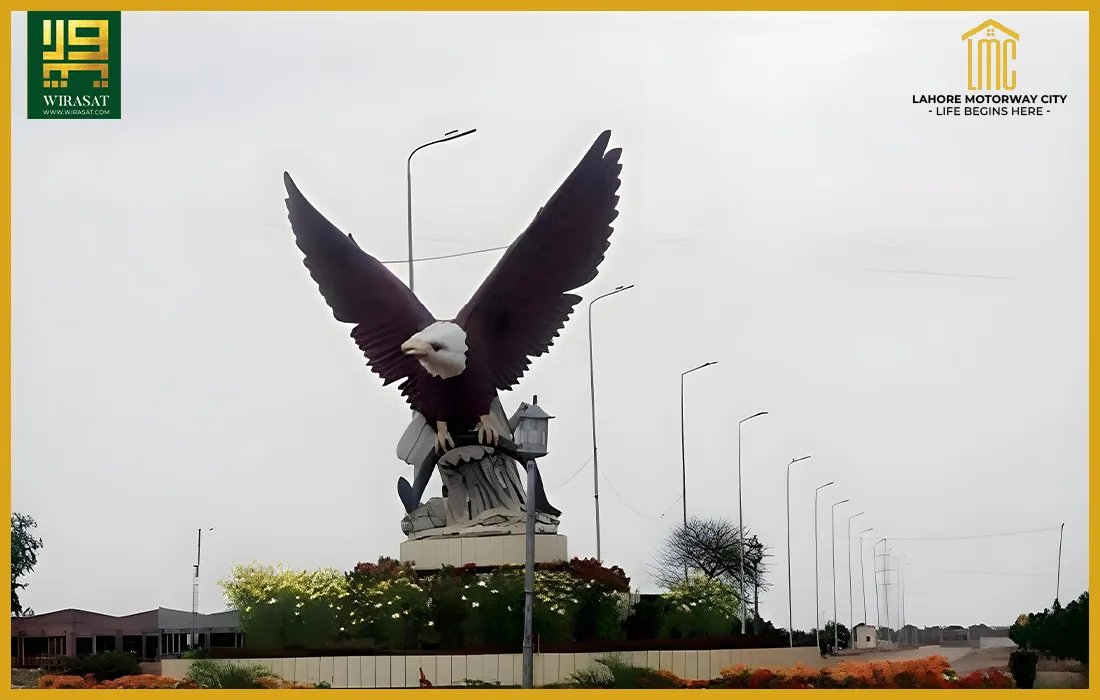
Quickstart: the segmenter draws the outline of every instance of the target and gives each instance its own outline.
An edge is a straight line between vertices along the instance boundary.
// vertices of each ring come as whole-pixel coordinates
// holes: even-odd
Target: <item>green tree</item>
[[[36,521],[30,516],[17,513],[13,513],[11,517],[11,607],[13,616],[24,616],[33,614],[33,610],[25,609],[20,602],[18,592],[26,588],[28,584],[21,580],[31,573],[38,562],[38,551],[43,545],[42,540],[33,536],[32,531],[37,525]]]
[[[822,641],[826,642],[831,645],[834,641],[834,633],[839,646],[840,650],[850,648],[851,636],[850,631],[847,626],[842,623],[837,626],[834,632],[834,621],[827,621],[822,632]]]
[[[1063,608],[1058,600],[1054,601],[1052,608],[1020,617],[1010,629],[1009,636],[1021,649],[1037,651],[1058,659],[1071,659],[1088,664],[1088,624],[1089,620],[1088,605],[1088,592],[1086,591]]]

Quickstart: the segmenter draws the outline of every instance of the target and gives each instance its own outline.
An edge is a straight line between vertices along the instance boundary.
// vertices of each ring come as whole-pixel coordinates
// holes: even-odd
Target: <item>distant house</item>
[[[921,630],[915,626],[907,624],[898,630],[897,638],[897,642],[902,645],[918,646],[922,643],[920,638],[921,636]]]
[[[854,648],[858,650],[861,649],[871,649],[876,647],[878,642],[877,637],[877,631],[875,627],[861,622],[854,627]]]
[[[185,611],[160,608],[121,617],[74,609],[68,609],[27,617],[11,617],[12,635],[12,666],[39,666],[42,656],[69,656],[107,651],[128,651],[147,661],[178,657],[188,648],[192,627],[192,614]],[[237,610],[211,614],[195,614],[194,621],[198,648],[243,646]]]

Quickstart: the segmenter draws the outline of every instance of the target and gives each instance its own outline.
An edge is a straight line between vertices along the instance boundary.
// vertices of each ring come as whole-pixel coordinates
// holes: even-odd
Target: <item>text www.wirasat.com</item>
[[[110,114],[110,110],[104,109],[76,109],[56,110],[43,110],[43,114],[54,116],[95,116],[106,115]]]
[[[110,95],[51,95],[43,95],[44,104],[43,115],[49,116],[70,117],[105,116],[110,115],[112,111],[108,102]]]

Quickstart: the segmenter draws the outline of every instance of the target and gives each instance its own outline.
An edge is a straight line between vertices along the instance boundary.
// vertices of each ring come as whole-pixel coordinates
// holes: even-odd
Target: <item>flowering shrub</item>
[[[80,689],[88,687],[86,679],[80,676],[60,675],[41,675],[38,680],[38,687],[41,689]],[[92,682],[95,682],[93,677]]]
[[[263,688],[268,689],[312,689],[319,687],[311,684],[301,683],[286,680],[273,676],[262,676],[257,679],[257,683]]]
[[[377,582],[383,580],[402,578],[417,579],[416,572],[409,563],[404,563],[389,557],[379,557],[376,564],[359,562],[350,574],[363,581],[370,582]]]
[[[538,570],[553,571],[566,571],[576,578],[585,581],[597,583],[603,583],[615,590],[628,592],[630,588],[630,578],[626,575],[624,570],[617,566],[605,567],[597,560],[593,558],[579,558],[575,557],[569,562],[550,562],[537,565]]]
[[[312,572],[257,565],[235,566],[222,584],[227,602],[241,612],[241,625],[250,646],[284,648],[293,646],[318,648],[339,640],[369,639],[382,648],[407,650],[425,646],[451,648],[483,644],[518,644],[522,641],[523,567],[499,567],[486,574],[465,568],[448,567],[434,575],[421,576],[410,566],[384,556],[375,563],[360,563],[346,575],[329,568]],[[535,573],[535,623],[544,642],[614,638],[621,635],[622,622],[638,599],[629,592],[629,579],[619,567],[605,567],[593,560],[576,559],[539,565]]]
[[[337,605],[348,593],[347,581],[342,573],[332,568],[310,571],[298,571],[277,567],[254,564],[234,566],[226,579],[220,581],[226,601],[239,611],[241,625],[255,645],[260,647],[319,646],[336,637],[341,624],[337,617]]]
[[[44,675],[39,678],[38,687],[46,689],[164,689],[185,687],[179,679],[149,674],[126,676],[114,680],[96,681],[95,676],[89,673],[86,677],[63,675]]]
[[[416,580],[402,576],[391,579],[381,579],[372,585],[369,580],[361,580],[354,574],[348,577],[350,595],[337,606],[337,617],[341,621],[340,632],[342,637],[351,638],[367,637],[392,648],[412,648],[429,622],[429,599],[425,590]]]
[[[1011,678],[998,671],[976,671],[961,679],[956,675],[945,658],[937,655],[921,659],[891,662],[842,662],[833,667],[817,670],[811,669],[800,664],[788,669],[757,669],[751,671],[743,665],[722,669],[720,678],[710,683],[709,687],[734,688],[997,688],[1012,688]]]
[[[663,636],[688,637],[727,634],[738,614],[739,606],[735,591],[729,586],[700,575],[694,575],[685,582],[674,587],[663,596],[667,604],[667,610],[662,631]]]
[[[159,689],[180,688],[183,682],[177,679],[149,674],[123,677],[115,680],[101,682],[89,687],[107,689]]]
[[[122,677],[114,680],[98,681],[89,673],[86,677],[63,675],[44,675],[39,678],[38,687],[44,689],[197,689],[201,687],[196,681],[189,679],[178,679],[150,674],[142,674]],[[280,689],[311,689],[317,687],[311,684],[296,683],[271,676],[262,676],[256,680],[261,688]]]

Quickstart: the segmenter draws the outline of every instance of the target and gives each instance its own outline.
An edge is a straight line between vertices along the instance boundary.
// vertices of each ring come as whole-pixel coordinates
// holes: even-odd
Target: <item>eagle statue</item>
[[[351,336],[385,386],[395,382],[410,406],[434,427],[437,452],[455,446],[453,434],[476,433],[479,444],[498,443],[490,410],[498,391],[510,390],[526,372],[532,358],[545,354],[582,297],[569,293],[594,279],[609,243],[617,211],[621,148],[608,150],[610,131],[604,131],[522,234],[511,245],[468,302],[453,319],[438,320],[401,280],[315,209],[285,172],[288,217],[305,265],[337,321],[354,325]]]

